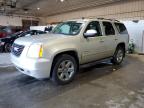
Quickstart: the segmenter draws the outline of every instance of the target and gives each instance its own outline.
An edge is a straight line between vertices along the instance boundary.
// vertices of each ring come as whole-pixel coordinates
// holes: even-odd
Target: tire
[[[11,47],[12,45],[8,43],[6,43],[4,49],[6,53],[9,52],[11,52]]]
[[[51,77],[53,78],[51,78],[53,82],[57,85],[64,85],[70,83],[74,78],[77,72],[77,69],[78,65],[74,57],[65,54],[65,55],[58,56],[54,61],[52,68],[52,75]]]
[[[3,51],[3,48],[1,46],[0,48],[0,53],[4,52]]]
[[[120,65],[123,61],[125,55],[125,51],[123,47],[118,46],[116,49],[115,53],[112,60],[110,61],[115,65]]]

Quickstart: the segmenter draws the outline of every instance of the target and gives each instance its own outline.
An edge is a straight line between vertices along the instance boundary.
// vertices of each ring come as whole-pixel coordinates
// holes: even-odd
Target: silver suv
[[[81,19],[77,20],[67,21],[60,24],[49,34],[44,34],[40,36],[36,36],[26,37],[20,38],[15,41],[12,47],[11,55],[11,59],[14,64],[19,71],[30,76],[34,77],[38,79],[49,78],[57,84],[66,84],[73,80],[74,77],[78,71],[80,65],[96,61],[102,59],[107,58],[111,58],[112,63],[119,65],[123,60],[125,53],[127,49],[129,38],[126,28],[123,24],[116,20],[102,19]]]

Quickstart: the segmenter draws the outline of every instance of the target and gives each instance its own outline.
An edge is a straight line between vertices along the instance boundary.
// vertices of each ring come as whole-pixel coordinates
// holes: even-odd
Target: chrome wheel
[[[111,58],[111,62],[115,65],[120,65],[122,62],[125,56],[125,48],[120,46],[117,47],[112,59]]]
[[[70,78],[71,80],[71,78],[73,75],[75,71],[74,64],[73,62],[69,60],[64,60],[66,61],[62,61],[59,66],[57,72],[58,78],[63,81],[68,81]]]
[[[117,57],[116,58],[119,63],[123,60],[123,57],[124,55],[122,50],[118,50],[117,55]]]

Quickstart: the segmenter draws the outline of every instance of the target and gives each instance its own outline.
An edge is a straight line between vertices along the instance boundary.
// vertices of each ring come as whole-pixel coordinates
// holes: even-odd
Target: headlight
[[[27,55],[28,57],[33,58],[42,58],[43,54],[43,48],[42,44],[32,44],[29,49]]]

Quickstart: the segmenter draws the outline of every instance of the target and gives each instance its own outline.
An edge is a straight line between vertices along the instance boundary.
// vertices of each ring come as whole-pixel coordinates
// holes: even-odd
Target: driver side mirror
[[[85,39],[86,38],[89,37],[93,37],[97,34],[97,30],[91,29],[92,30],[87,30],[84,34]]]

